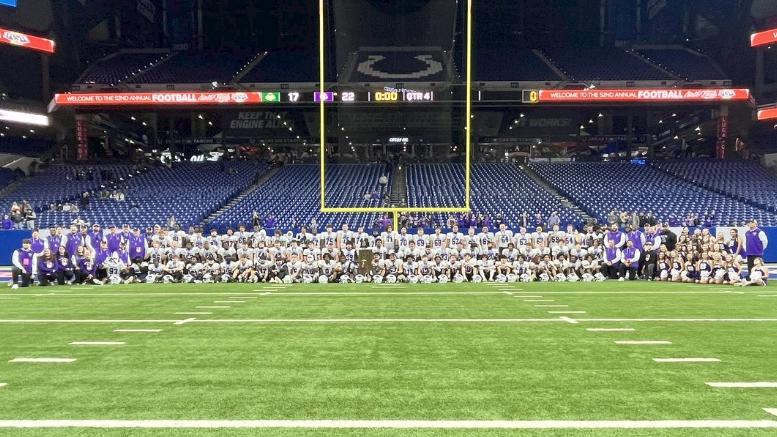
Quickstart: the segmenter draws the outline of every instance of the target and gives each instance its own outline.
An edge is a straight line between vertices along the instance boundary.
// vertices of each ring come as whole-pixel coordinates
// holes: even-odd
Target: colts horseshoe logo
[[[381,71],[377,71],[374,67],[375,63],[385,59],[385,56],[379,55],[369,55],[367,60],[360,63],[357,68],[360,73],[371,76],[386,79],[402,79],[415,78],[419,79],[428,76],[434,75],[443,71],[442,63],[433,60],[431,55],[420,55],[413,57],[426,64],[427,68],[423,70],[412,73],[389,73]]]

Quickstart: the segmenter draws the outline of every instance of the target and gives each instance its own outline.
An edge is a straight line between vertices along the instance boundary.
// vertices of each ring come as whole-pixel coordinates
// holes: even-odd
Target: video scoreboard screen
[[[0,6],[4,6],[15,7],[17,6],[17,0],[0,0]]]
[[[363,92],[349,91],[314,93],[314,102],[320,102],[322,101],[327,102],[356,103],[363,102],[382,102],[386,103],[407,102],[434,102],[434,91],[428,91],[392,90],[383,90],[385,91]]]

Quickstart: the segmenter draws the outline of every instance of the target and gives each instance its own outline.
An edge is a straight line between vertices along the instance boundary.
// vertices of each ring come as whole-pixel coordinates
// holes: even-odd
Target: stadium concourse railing
[[[26,238],[30,238],[30,231],[26,230],[0,230],[0,266],[10,266],[12,263],[12,257],[13,251],[21,247],[21,241]],[[766,233],[769,243],[764,254],[764,261],[767,263],[777,263],[777,227],[766,227],[761,229]],[[717,235],[717,228],[709,228],[711,235]],[[434,234],[433,230],[429,229],[425,229],[425,234]],[[416,234],[416,229],[408,229],[408,233],[412,234]],[[725,227],[720,230],[725,231],[727,236],[729,227]],[[290,230],[295,233],[299,231],[297,228]],[[512,229],[513,232],[518,232],[518,229]],[[444,228],[442,232],[448,232]],[[740,235],[744,232],[740,230]],[[496,232],[496,229],[491,230]]]

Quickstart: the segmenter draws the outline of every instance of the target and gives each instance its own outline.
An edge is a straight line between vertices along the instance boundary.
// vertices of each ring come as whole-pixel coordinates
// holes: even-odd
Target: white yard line
[[[777,382],[708,382],[706,384],[712,387],[719,388],[777,388]]]
[[[196,309],[228,309],[231,307],[229,306],[196,306]]]
[[[16,358],[9,361],[9,363],[71,363],[77,360],[73,358]]]
[[[613,343],[620,345],[668,345],[673,344],[669,341],[616,341]]]
[[[191,322],[198,320],[195,318],[189,318],[187,319],[175,322],[174,325],[181,325]]]
[[[586,314],[586,312],[584,311],[548,311],[549,314]]]
[[[255,299],[258,297],[252,296],[237,296],[233,297],[230,297],[230,299]]]
[[[93,346],[114,346],[125,345],[125,342],[102,341],[75,341],[68,344],[70,345]]]
[[[632,328],[631,328],[587,328],[586,331],[593,332],[632,332],[636,330]]]
[[[231,300],[227,301],[214,301],[214,303],[245,303],[245,301]]]
[[[653,361],[660,363],[686,363],[707,362],[719,362],[722,360],[715,358],[654,358]]]
[[[214,313],[210,312],[177,312],[174,314],[179,315],[211,315]]]
[[[43,324],[50,323],[91,323],[95,324],[104,323],[118,324],[119,323],[172,323],[178,320],[177,319],[167,320],[130,320],[122,319],[118,320],[104,319],[32,319],[6,319],[4,320],[0,320],[0,323],[6,323],[10,324],[21,323],[39,323]]]
[[[770,414],[777,416],[777,409],[771,408],[764,408],[764,412],[765,411]]]
[[[777,294],[773,295],[758,295],[758,297],[777,297]]]
[[[0,383],[0,387],[4,387],[7,386],[7,383]]]
[[[511,323],[534,322],[561,322],[561,319],[446,319],[442,318],[436,319],[388,318],[382,319],[376,318],[374,319],[213,319],[197,320],[196,323],[265,323],[269,324],[278,323],[332,323],[347,324],[370,323]]]
[[[389,322],[396,323],[411,322],[415,323],[426,322],[457,322],[510,323],[536,322],[541,323],[562,321],[557,318],[513,319],[432,319],[399,318],[393,319],[366,318],[356,318],[352,319],[255,319],[197,320],[197,323],[319,323],[380,323]],[[178,323],[180,319],[165,320],[87,319],[0,319],[0,324],[65,324],[74,323],[92,324],[150,323]],[[613,322],[640,322],[644,323],[663,322],[693,323],[697,322],[708,323],[712,322],[733,323],[757,323],[761,322],[776,323],[777,319],[583,319],[579,318],[575,321],[579,323],[590,322],[602,323]],[[175,315],[211,315],[213,312],[179,312]]]
[[[299,296],[425,296],[448,295],[502,295],[506,293],[499,291],[492,292],[296,292],[272,293],[274,297]],[[266,293],[267,296],[271,293]]]
[[[627,420],[605,421],[575,421],[559,420],[513,421],[502,420],[484,421],[470,420],[466,421],[448,420],[0,420],[0,428],[77,428],[170,429],[260,429],[283,428],[310,429],[754,429],[758,428],[769,429],[777,428],[777,421],[771,420],[683,420],[631,421]]]
[[[567,317],[563,316],[559,318],[567,323],[574,324],[578,324],[579,322],[574,319]]]
[[[112,332],[121,333],[157,333],[162,331],[162,329],[116,329]]]
[[[534,305],[534,307],[541,308],[568,308],[568,305]]]
[[[530,300],[525,300],[522,302],[553,302],[556,300],[548,300],[538,299],[540,300],[534,299],[528,299]]]
[[[513,297],[517,298],[541,298],[544,296],[528,295],[520,295],[516,296]]]

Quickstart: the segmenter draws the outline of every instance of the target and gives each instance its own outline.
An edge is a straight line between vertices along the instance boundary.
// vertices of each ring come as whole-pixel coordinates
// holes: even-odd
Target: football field
[[[41,287],[0,290],[0,436],[28,437],[71,436],[321,436],[554,436],[659,437],[777,436],[777,290],[773,287],[735,287],[676,284],[607,282],[601,283],[314,285],[190,284]]]

